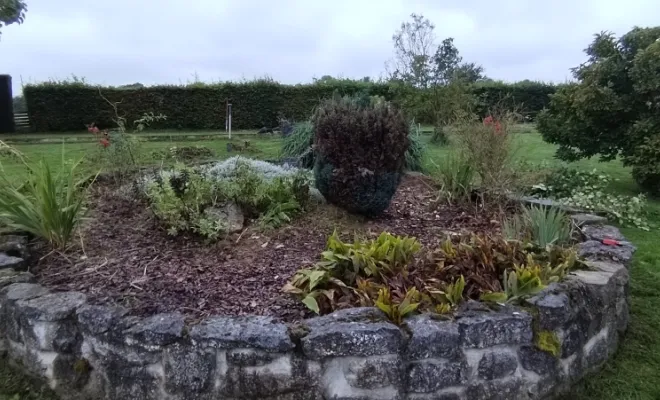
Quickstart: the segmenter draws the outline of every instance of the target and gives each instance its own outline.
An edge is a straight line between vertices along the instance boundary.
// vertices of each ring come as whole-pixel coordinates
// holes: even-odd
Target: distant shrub
[[[387,208],[398,186],[405,163],[405,154],[409,146],[409,126],[401,111],[381,98],[372,98],[368,100],[343,97],[323,102],[314,115],[315,142],[317,154],[315,165],[315,176],[317,189],[331,202],[353,212],[368,215],[374,215],[382,212]]]
[[[184,147],[173,146],[166,150],[153,151],[151,154],[153,159],[172,159],[180,161],[191,161],[201,159],[207,159],[215,156],[212,150],[204,146],[197,145],[195,146],[182,146]]]

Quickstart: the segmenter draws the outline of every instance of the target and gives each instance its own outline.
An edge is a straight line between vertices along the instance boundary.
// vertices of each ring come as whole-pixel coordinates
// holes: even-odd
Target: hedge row
[[[106,87],[100,89],[104,97],[113,102],[119,102],[119,112],[130,123],[146,112],[161,113],[167,115],[167,120],[159,123],[158,128],[169,129],[225,129],[225,103],[227,99],[232,99],[232,129],[253,129],[265,126],[276,126],[279,116],[300,120],[307,118],[321,99],[330,97],[335,91],[349,95],[364,91],[372,95],[379,95],[395,102],[394,93],[388,84],[347,81],[340,81],[327,84],[287,85],[269,82],[230,83],[215,85],[164,86],[122,88]],[[113,127],[114,110],[99,95],[99,88],[79,83],[46,83],[25,86],[24,92],[30,120],[36,131],[72,131],[84,129],[86,124],[94,123],[101,128]],[[495,102],[505,97],[517,103],[524,103],[526,112],[534,114],[543,108],[548,102],[548,94],[554,92],[554,87],[538,83],[524,84],[511,84],[496,83],[476,85],[474,90],[485,102],[484,109],[488,108],[488,102]]]

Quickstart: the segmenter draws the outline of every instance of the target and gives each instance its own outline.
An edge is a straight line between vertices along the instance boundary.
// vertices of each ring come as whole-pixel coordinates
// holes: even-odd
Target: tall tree
[[[422,15],[413,13],[411,15],[412,21],[402,23],[400,29],[396,31],[392,38],[394,45],[395,53],[394,57],[386,66],[387,71],[391,79],[400,81],[418,88],[427,88],[430,84],[433,66],[433,58],[435,47],[435,35],[434,31],[435,27],[430,21]]]
[[[24,0],[0,0],[0,29],[5,26],[15,23],[22,24],[25,18],[25,14],[27,11],[27,5]],[[1,36],[1,30],[0,33]]]

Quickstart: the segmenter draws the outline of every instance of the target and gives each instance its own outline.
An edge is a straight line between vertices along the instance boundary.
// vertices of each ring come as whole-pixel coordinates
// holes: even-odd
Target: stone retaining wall
[[[628,323],[628,268],[634,249],[614,227],[585,226],[586,241],[580,245],[580,253],[588,259],[590,269],[575,272],[562,283],[552,285],[521,307],[503,307],[494,311],[476,302],[467,302],[451,320],[425,314],[408,319],[402,328],[394,326],[377,309],[363,308],[345,310],[289,326],[267,317],[211,317],[194,326],[187,326],[182,315],[175,313],[139,318],[131,316],[123,309],[88,304],[81,292],[53,293],[33,282],[31,274],[0,269],[0,353],[32,375],[40,378],[66,399],[164,399],[375,400],[544,399],[565,391],[583,376],[598,369],[613,354]],[[622,241],[616,247],[601,243],[605,237]]]

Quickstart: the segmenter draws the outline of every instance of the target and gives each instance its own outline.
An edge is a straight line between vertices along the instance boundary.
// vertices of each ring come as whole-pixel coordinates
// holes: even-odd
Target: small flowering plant
[[[88,125],[87,124],[87,128],[88,132],[93,134],[97,139],[100,145],[104,148],[106,148],[110,146],[110,140],[108,130],[104,130],[102,131],[94,124],[96,123],[92,123]]]
[[[490,115],[483,119],[483,124],[488,127],[493,127],[496,133],[500,134],[503,133],[502,125],[500,121],[496,119],[491,115]]]

